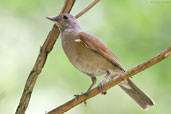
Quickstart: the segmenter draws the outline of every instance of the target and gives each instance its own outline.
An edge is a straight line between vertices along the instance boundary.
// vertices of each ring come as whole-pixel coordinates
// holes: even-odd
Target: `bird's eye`
[[[68,18],[65,14],[63,17],[64,20],[67,20]]]

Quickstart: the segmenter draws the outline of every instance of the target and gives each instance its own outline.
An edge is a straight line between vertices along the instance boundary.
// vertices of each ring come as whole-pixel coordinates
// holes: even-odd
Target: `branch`
[[[35,64],[29,75],[27,80],[25,86],[22,96],[20,100],[20,102],[18,106],[15,114],[25,114],[25,112],[28,106],[31,96],[31,94],[33,90],[33,88],[35,84],[39,74],[40,74],[41,71],[44,66],[45,63],[48,55],[51,51],[53,49],[53,45],[54,45],[60,33],[58,27],[57,29],[56,25],[53,25],[53,27],[49,33],[42,47],[41,48]],[[68,13],[69,13],[72,8],[74,4],[75,0],[65,0],[65,3],[61,12]]]
[[[112,80],[111,80],[104,84],[104,88],[103,91],[105,91],[116,85],[122,81],[142,71],[148,68],[157,63],[166,58],[170,55],[171,55],[171,47],[169,47],[169,48],[163,51],[159,54],[155,56],[147,61],[144,62],[129,70],[121,74],[116,78]],[[96,88],[95,88],[88,92],[81,95],[77,100],[73,99],[58,107],[47,113],[48,114],[62,114],[67,111],[81,103],[101,93],[101,90],[100,92],[97,86]]]
[[[65,0],[64,6],[63,7],[60,13],[60,14],[63,13],[70,13],[71,10],[76,0]]]
[[[100,1],[101,0],[96,0],[87,7],[75,16],[77,18],[78,18],[88,11],[90,9]]]

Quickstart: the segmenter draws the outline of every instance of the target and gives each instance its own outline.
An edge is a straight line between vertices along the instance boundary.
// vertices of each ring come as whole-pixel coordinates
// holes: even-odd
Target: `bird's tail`
[[[148,107],[154,106],[154,104],[153,100],[140,89],[129,79],[127,80],[122,82],[118,85],[135,101],[142,109],[147,110],[148,110]]]

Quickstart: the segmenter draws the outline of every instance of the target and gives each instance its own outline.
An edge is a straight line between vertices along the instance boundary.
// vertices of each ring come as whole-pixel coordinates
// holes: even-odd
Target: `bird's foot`
[[[81,95],[83,95],[83,93],[79,94],[74,95],[75,98],[73,99],[78,100]],[[87,105],[87,103],[88,102],[84,101],[84,104]]]
[[[78,99],[83,93],[79,94],[76,94],[73,96],[75,100],[79,100]]]
[[[108,93],[105,91],[103,91],[104,86],[104,82],[102,82],[98,84],[98,90],[101,91],[102,94],[105,95]]]
[[[101,92],[102,91],[104,87],[104,83],[102,82],[98,84],[98,88]]]

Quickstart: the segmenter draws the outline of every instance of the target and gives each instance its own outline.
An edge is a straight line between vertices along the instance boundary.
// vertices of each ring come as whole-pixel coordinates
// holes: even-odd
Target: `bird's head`
[[[70,14],[66,13],[64,13],[60,14],[60,15],[55,17],[53,16],[48,16],[47,19],[48,19],[55,22],[58,27],[60,30],[61,31],[63,31],[67,29],[73,29],[80,28],[77,21],[75,17]]]

